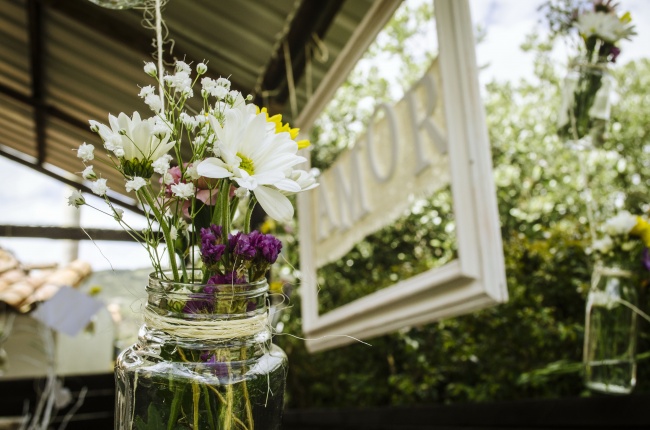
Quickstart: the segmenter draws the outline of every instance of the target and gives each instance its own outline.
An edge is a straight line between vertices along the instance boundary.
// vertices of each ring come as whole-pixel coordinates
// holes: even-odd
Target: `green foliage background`
[[[312,355],[306,352],[303,341],[286,335],[275,337],[289,355],[288,408],[321,407],[353,407],[431,403],[477,402],[515,399],[591,395],[582,385],[579,361],[582,355],[585,296],[593,264],[584,250],[589,240],[585,206],[586,195],[579,177],[579,156],[556,136],[555,120],[560,103],[561,72],[550,58],[553,40],[539,40],[531,36],[521,48],[535,55],[535,78],[515,83],[490,83],[484,97],[493,161],[510,299],[507,304],[453,319],[404,330],[372,340],[372,347],[359,344]],[[416,205],[412,213],[360,243],[345,258],[320,270],[319,277],[323,286],[318,296],[323,310],[329,309],[453,258],[455,251],[450,195],[447,189]],[[620,100],[614,107],[605,147],[583,155],[600,221],[624,208],[635,214],[648,213],[650,174],[650,62],[646,59],[613,68]],[[360,124],[375,108],[358,102],[367,98],[384,101],[395,86],[373,65],[356,70],[316,127],[312,137],[314,165],[323,169],[330,164],[340,150],[350,145],[361,129]],[[407,88],[424,72],[435,52],[429,52],[415,60],[399,48],[420,37],[431,14],[429,1],[415,9],[402,8],[367,56],[401,62],[402,88]],[[301,336],[299,287],[291,297],[291,308],[283,312],[284,331]],[[636,392],[650,392],[650,362],[640,360]],[[650,350],[647,322],[640,323],[639,353]],[[647,295],[641,290],[642,309],[649,309]]]

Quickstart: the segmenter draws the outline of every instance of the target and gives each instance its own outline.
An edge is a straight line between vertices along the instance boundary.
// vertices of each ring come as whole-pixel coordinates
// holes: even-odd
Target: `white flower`
[[[124,148],[120,147],[116,147],[113,152],[118,157],[124,157],[125,155],[125,153]]]
[[[202,63],[198,63],[196,67],[197,74],[201,75],[207,72],[207,65],[201,62]]]
[[[68,198],[68,205],[78,208],[82,205],[86,203],[84,198],[80,190],[74,190]]]
[[[637,217],[631,214],[627,211],[621,211],[614,217],[606,221],[603,227],[604,232],[609,235],[622,235],[627,234],[633,229],[637,222]]]
[[[77,153],[77,157],[81,158],[85,163],[94,159],[94,146],[86,143],[85,142],[78,148]]]
[[[139,97],[143,98],[147,96],[155,93],[155,89],[153,86],[149,85],[148,86],[142,87],[139,94]]]
[[[113,218],[117,221],[119,222],[120,221],[123,219],[124,210],[117,208],[113,208],[114,210],[114,214]]]
[[[181,199],[185,199],[189,198],[193,196],[195,191],[193,183],[179,183],[177,184],[171,185],[171,189],[173,194],[177,197]]]
[[[226,78],[219,78],[218,80],[217,78],[216,84],[219,86],[226,87],[224,88],[230,89],[231,85],[231,82]]]
[[[168,135],[173,127],[166,121],[159,117],[153,118],[153,126],[151,130],[151,133],[160,139],[162,139]]]
[[[171,155],[167,154],[164,155],[153,162],[152,166],[155,172],[159,174],[164,175],[168,171],[170,167],[170,163],[172,159]]]
[[[166,75],[163,80],[167,83],[167,85],[175,89],[175,91],[183,93],[187,89],[191,89],[192,82],[190,77],[189,72],[179,71],[173,75]]]
[[[287,175],[287,179],[297,183],[300,188],[300,192],[310,190],[317,187],[319,185],[317,182],[313,171],[308,172],[303,170],[293,170]]]
[[[153,93],[146,95],[146,96],[144,100],[145,104],[147,104],[151,110],[158,113],[162,110],[162,102],[161,98],[157,95]]]
[[[176,72],[184,72],[188,74],[188,76],[191,72],[191,69],[189,65],[183,61],[177,60],[175,64],[175,68]]]
[[[196,180],[200,178],[200,176],[195,165],[188,165],[185,171],[185,177],[191,180]]]
[[[178,231],[176,227],[175,226],[171,226],[170,233],[170,237],[172,240],[176,240],[178,237]]]
[[[144,72],[149,75],[153,77],[155,77],[157,74],[157,69],[154,63],[153,62],[149,62],[145,64],[144,68]]]
[[[82,173],[82,177],[85,179],[90,180],[96,179],[97,177],[93,169],[93,166],[87,166]]]
[[[602,238],[602,239],[594,241],[592,245],[592,249],[599,252],[603,254],[605,254],[612,250],[614,243],[611,237],[610,236],[606,236]]]
[[[173,176],[169,172],[165,172],[162,176],[161,181],[162,179],[162,183],[166,185],[173,184],[174,182],[175,181]]]
[[[169,142],[169,135],[165,136],[162,140],[153,134],[153,129],[155,120],[151,119],[146,120],[142,120],[138,112],[135,112],[131,118],[122,112],[116,117],[109,115],[109,120],[110,128],[103,124],[94,122],[98,128],[98,132],[105,142],[110,141],[118,148],[116,136],[119,138],[119,143],[124,152],[122,156],[127,160],[133,160],[133,159],[153,161],[165,154],[174,146],[174,142]]]
[[[243,199],[247,197],[249,195],[250,191],[247,189],[243,187],[238,187],[240,188],[236,188],[235,193],[234,191],[235,196],[241,199]]]
[[[107,180],[105,179],[97,179],[96,181],[92,182],[90,186],[93,193],[99,196],[104,196],[109,188],[106,184]]]
[[[225,98],[228,94],[228,90],[225,88],[221,86],[214,86],[209,90],[209,94],[212,96],[216,98],[221,99]]]
[[[610,43],[614,43],[623,38],[627,38],[631,35],[635,34],[633,26],[629,26],[623,22],[614,14],[601,12],[589,11],[579,16],[576,23],[576,26],[580,34],[586,38],[593,36],[597,36]]]
[[[131,180],[127,181],[125,185],[126,189],[127,192],[136,191],[137,191],[141,188],[146,185],[147,181],[144,178],[140,177],[135,177]]]
[[[297,155],[297,145],[286,132],[277,134],[267,132],[265,113],[257,115],[241,109],[232,109],[226,112],[223,127],[214,116],[209,119],[217,138],[216,146],[221,158],[212,157],[206,159],[197,165],[197,171],[202,176],[210,178],[231,178],[238,186],[251,190],[262,207],[271,218],[284,222],[290,221],[293,216],[293,207],[287,197],[280,192],[298,192],[302,189],[296,182],[286,177],[285,172],[291,171],[292,167],[304,161],[303,157]]]
[[[179,118],[183,124],[187,129],[191,131],[192,130],[198,125],[198,122],[194,116],[189,115],[185,112],[182,112],[179,116]]]

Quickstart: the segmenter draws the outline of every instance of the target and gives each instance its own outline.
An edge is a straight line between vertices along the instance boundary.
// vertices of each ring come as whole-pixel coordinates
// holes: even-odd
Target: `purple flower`
[[[282,244],[280,240],[269,234],[266,235],[255,231],[251,233],[251,243],[253,243],[257,251],[257,255],[260,256],[269,263],[272,264],[276,261],[282,248]]]
[[[190,314],[200,314],[213,313],[214,309],[214,298],[208,298],[203,294],[191,295],[192,298],[186,302],[183,309],[183,313]]]
[[[257,309],[257,304],[255,301],[249,300],[246,305],[246,312],[251,312]]]
[[[208,350],[200,355],[201,360],[212,372],[216,376],[220,378],[224,378],[228,377],[228,365],[224,362],[217,359],[216,354],[211,354]]]
[[[203,228],[200,230],[201,242],[201,259],[208,267],[213,266],[220,260],[226,250],[226,246],[221,243],[222,227],[212,224],[207,228]]]
[[[230,235],[229,240],[229,245],[234,255],[242,257],[243,259],[250,260],[254,258],[256,254],[256,249],[251,243],[249,235],[239,232],[235,235]]]
[[[222,274],[215,275],[210,278],[207,283],[213,285],[233,285],[244,284],[248,282],[245,276],[240,276],[235,272],[231,272],[221,275]]]
[[[642,262],[643,266],[646,270],[650,271],[650,252],[648,248],[644,248],[644,250],[642,256]]]

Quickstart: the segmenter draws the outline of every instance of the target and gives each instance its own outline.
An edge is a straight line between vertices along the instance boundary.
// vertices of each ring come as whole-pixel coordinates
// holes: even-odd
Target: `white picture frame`
[[[312,196],[309,192],[300,194],[298,201],[300,236],[300,252],[302,323],[308,351],[315,352],[345,345],[358,339],[365,340],[406,327],[427,323],[468,313],[507,301],[508,296],[495,188],[493,182],[491,153],[479,87],[471,17],[468,0],[434,0],[439,50],[439,62],[447,130],[448,151],[457,241],[458,257],[447,264],[402,281],[323,314],[319,314],[315,251],[310,233],[313,221],[308,215]],[[401,2],[392,0],[379,2],[371,13],[358,29],[363,38],[351,52],[341,54],[347,63],[336,64],[330,72],[339,85],[359,57],[378,32]],[[304,129],[310,125],[332,94],[330,82],[329,97],[315,94],[317,101],[306,107],[296,123]]]

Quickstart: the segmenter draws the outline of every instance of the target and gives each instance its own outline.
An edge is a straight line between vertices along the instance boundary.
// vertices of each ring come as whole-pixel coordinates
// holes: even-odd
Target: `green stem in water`
[[[215,423],[214,418],[210,401],[210,397],[206,386],[202,385],[201,387],[203,391],[204,400],[205,404],[205,408],[208,416],[208,420],[210,425],[210,428],[217,428]]]
[[[167,430],[173,430],[175,427],[183,396],[184,392],[182,384],[174,389],[174,398],[173,398],[170,410],[170,415],[168,421]],[[170,381],[171,383],[171,376]]]
[[[193,403],[193,428],[198,430],[199,426],[199,407],[200,393],[199,386],[197,381],[192,381]]]

